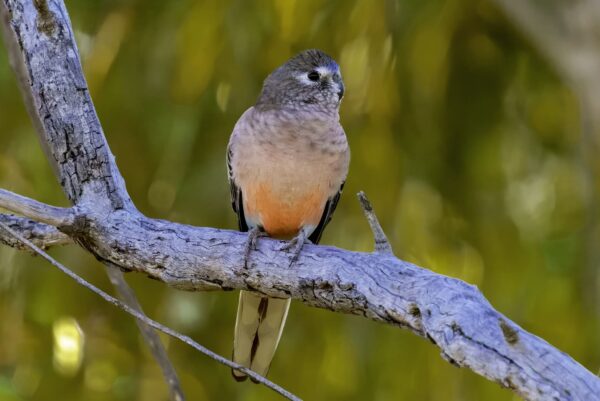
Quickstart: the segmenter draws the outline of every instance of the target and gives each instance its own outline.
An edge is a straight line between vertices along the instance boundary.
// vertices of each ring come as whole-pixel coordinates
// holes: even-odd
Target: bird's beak
[[[338,84],[338,91],[337,93],[339,101],[341,101],[345,91],[344,85],[342,84]]]

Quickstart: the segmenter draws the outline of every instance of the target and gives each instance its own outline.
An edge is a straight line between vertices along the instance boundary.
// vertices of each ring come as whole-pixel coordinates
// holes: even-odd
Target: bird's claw
[[[267,234],[259,228],[255,227],[248,232],[248,236],[245,244],[244,251],[244,262],[243,266],[246,270],[248,267],[248,265],[250,254],[253,250],[256,250],[256,246],[258,238],[267,236]]]
[[[304,244],[311,242],[302,230],[299,234],[279,249],[282,251],[291,251],[292,255],[289,266],[291,267],[298,259]]]

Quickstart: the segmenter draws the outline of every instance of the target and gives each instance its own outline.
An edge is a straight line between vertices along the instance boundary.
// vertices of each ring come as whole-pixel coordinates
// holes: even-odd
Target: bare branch
[[[66,195],[73,203],[104,202],[115,208],[127,207],[131,203],[108,147],[92,103],[81,68],[78,52],[66,10],[62,2],[55,4],[45,0],[35,0],[26,2],[2,1],[0,8],[2,30],[12,67],[16,74],[25,104],[34,124],[44,151]],[[154,333],[149,330],[142,330],[142,334],[166,376],[173,400],[183,399],[175,374],[170,363],[165,362],[166,352]],[[65,210],[40,210],[33,202],[21,202],[23,208],[16,210],[6,205],[10,210],[50,224],[61,225]],[[124,278],[111,272],[107,269],[107,273],[121,294],[130,293],[130,298],[135,299]],[[28,24],[36,34],[28,44],[36,50],[27,54],[24,50],[28,45],[22,42],[21,31]],[[109,196],[94,197],[99,192]],[[111,174],[112,170],[116,172],[115,180]],[[56,102],[57,97],[64,103]]]
[[[300,399],[279,386],[249,369],[235,363],[215,353],[199,344],[189,337],[181,334],[149,318],[142,313],[94,286],[60,263],[28,240],[10,228],[2,222],[0,222],[0,228],[7,232],[33,251],[42,257],[78,283],[101,297],[106,301],[121,309],[145,324],[163,332],[168,335],[178,339],[204,354],[224,365],[237,370],[241,371],[256,381],[262,384],[290,400],[301,401]]]
[[[357,195],[358,198],[366,218],[369,224],[374,236],[375,248],[375,252],[393,255],[393,250],[376,216],[371,204],[366,195],[362,190]]]
[[[407,328],[435,343],[446,359],[510,388],[527,400],[600,400],[600,380],[568,356],[534,335],[528,333],[494,309],[476,288],[461,281],[431,272],[381,252],[371,254],[346,251],[330,247],[306,245],[295,266],[290,269],[288,255],[280,251],[281,242],[269,239],[261,240],[248,268],[243,265],[245,234],[237,232],[189,226],[145,217],[131,203],[94,111],[81,70],[65,7],[61,0],[36,0],[35,5],[29,1],[3,0],[10,28],[11,42],[21,60],[27,61],[28,80],[36,112],[44,128],[43,138],[65,191],[75,204],[73,224],[60,228],[98,258],[126,269],[138,271],[178,288],[193,290],[219,289],[223,290],[242,289],[258,292],[274,297],[291,297],[310,305],[338,312],[356,314],[381,322]]]
[[[280,251],[281,241],[266,238],[260,241],[247,269],[242,265],[246,236],[241,232],[195,227],[147,218],[141,214],[117,211],[108,215],[95,216],[93,210],[78,209],[77,227],[62,227],[100,259],[110,261],[124,269],[138,271],[177,288],[189,290],[244,289],[275,297],[292,297],[309,305],[338,312],[361,315],[373,320],[406,328],[428,339],[440,348],[444,358],[459,366],[466,367],[515,391],[527,400],[600,400],[600,379],[569,357],[537,337],[528,333],[494,309],[475,287],[458,280],[431,272],[384,253],[363,253],[346,251],[331,247],[306,245],[295,265],[290,269],[287,254]]]
[[[11,66],[16,76],[26,109],[31,117],[34,126],[39,136],[41,146],[48,160],[53,160],[48,145],[44,139],[42,122],[38,115],[34,102],[33,94],[27,89],[29,86],[29,76],[26,65],[23,61],[19,46],[16,44],[14,34],[10,26],[10,15],[7,7],[0,7],[0,16],[2,36],[7,49]],[[58,176],[57,164],[51,162],[54,173]]]
[[[70,209],[56,208],[0,189],[0,206],[25,215],[36,218],[42,222],[60,225],[73,220],[74,215]],[[0,222],[4,223],[41,248],[46,248],[56,245],[72,243],[71,239],[65,234],[59,231],[55,227],[24,218],[0,214]],[[175,371],[167,356],[166,352],[154,330],[137,319],[137,324],[153,355],[161,368],[169,386],[172,400],[177,401],[184,401],[185,397]],[[107,262],[107,273],[120,298],[127,304],[137,311],[143,313],[140,305],[132,290],[127,284],[119,268]],[[7,231],[0,231],[0,242],[21,249],[30,249],[12,235],[6,235]]]
[[[4,36],[13,67],[19,79],[19,84],[43,147],[66,195],[74,204],[101,202],[105,208],[125,208],[132,205],[105,138],[91,99],[83,73],[76,44],[64,3],[60,0],[1,0],[0,12],[2,17]]]
[[[169,359],[165,349],[156,332],[148,325],[143,321],[138,319],[136,322],[141,333],[149,347],[152,354],[159,365],[166,380],[169,386],[171,399],[174,401],[185,401],[185,397],[175,370]],[[143,315],[143,311],[132,289],[127,284],[122,272],[119,267],[114,265],[106,261],[108,275],[111,282],[116,290],[119,297],[123,302]]]
[[[39,222],[58,227],[64,225],[71,225],[73,222],[74,214],[72,210],[68,208],[62,208],[47,205],[37,201],[11,192],[0,188],[0,207],[10,211],[24,216]]]
[[[72,240],[65,234],[59,231],[55,227],[40,223],[34,221],[26,218],[3,214],[0,214],[0,221],[32,242],[37,246],[43,249],[59,245],[72,244]],[[21,242],[15,240],[12,235],[7,235],[3,232],[0,232],[0,243],[23,250],[28,248],[23,246]]]

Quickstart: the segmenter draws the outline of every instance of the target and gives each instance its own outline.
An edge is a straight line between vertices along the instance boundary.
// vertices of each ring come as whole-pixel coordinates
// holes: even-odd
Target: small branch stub
[[[367,219],[374,236],[375,246],[375,252],[384,254],[393,255],[393,250],[378,220],[371,204],[366,195],[362,190],[357,195],[365,216]]]

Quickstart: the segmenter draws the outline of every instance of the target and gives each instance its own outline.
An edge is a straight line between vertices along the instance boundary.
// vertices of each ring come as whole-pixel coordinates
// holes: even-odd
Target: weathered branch
[[[43,149],[67,197],[75,204],[99,201],[109,202],[113,207],[122,207],[131,204],[122,180],[118,172],[115,180],[105,180],[116,168],[113,157],[110,153],[89,94],[81,68],[78,52],[66,10],[62,2],[54,6],[45,0],[35,0],[26,2],[4,1],[0,8],[2,32],[27,110],[31,116]],[[166,352],[156,333],[139,323],[140,330],[152,353],[165,375],[173,401],[183,401],[183,396],[175,371],[166,357]],[[138,302],[123,276],[113,273],[107,266],[107,273],[118,292],[128,296],[131,306],[141,312]],[[39,204],[32,200],[23,203],[21,210],[14,210],[14,205],[4,204],[10,210],[35,217],[32,213],[43,214]],[[60,208],[54,208],[53,213],[47,213],[46,220],[38,219],[51,224],[60,224],[62,218],[69,219]],[[43,45],[33,52],[24,52],[25,47]],[[23,35],[23,30],[32,29],[37,35]],[[103,192],[106,196],[95,199],[95,191]],[[30,40],[27,44],[20,42],[26,37]],[[43,43],[36,40],[43,37]],[[43,80],[36,79],[41,75]]]
[[[69,225],[73,223],[74,213],[68,208],[64,208],[49,206],[37,201],[11,192],[0,188],[0,207],[10,211],[32,219],[39,222],[55,226]]]
[[[307,245],[294,266],[289,268],[289,256],[280,251],[281,242],[269,239],[261,240],[248,268],[243,268],[245,234],[233,231],[194,227],[145,217],[132,204],[105,140],[82,75],[64,4],[58,0],[34,2],[45,4],[41,10],[27,1],[3,0],[20,57],[26,61],[34,108],[44,127],[44,140],[55,164],[64,189],[76,205],[71,211],[75,214],[72,223],[60,226],[60,230],[73,238],[97,257],[125,269],[141,272],[175,287],[190,290],[251,290],[275,297],[291,297],[310,305],[338,312],[361,315],[373,320],[406,328],[430,340],[440,348],[443,356],[458,366],[466,367],[513,390],[527,400],[600,400],[600,380],[571,358],[537,337],[528,333],[493,308],[475,287],[402,261],[385,252],[369,253],[352,252],[330,247]]]
[[[366,195],[362,190],[357,195],[358,198],[366,218],[369,224],[374,237],[375,247],[375,252],[378,252],[386,254],[393,255],[393,250],[374,212],[371,204]]]
[[[136,323],[140,332],[161,369],[169,387],[170,394],[172,401],[185,401],[185,397],[175,370],[164,348],[156,331],[142,319],[136,319]],[[142,308],[131,287],[127,284],[122,272],[119,267],[114,265],[106,261],[108,276],[119,297],[122,301],[133,309],[144,315]]]
[[[66,225],[72,222],[74,215],[70,209],[52,207],[5,190],[0,189],[0,207],[40,221],[42,223],[14,216],[0,215],[0,224],[3,223],[11,229],[19,231],[22,236],[41,248],[47,248],[55,245],[72,243],[69,237],[54,227],[46,224],[53,224],[57,226]],[[157,359],[164,375],[167,379],[171,393],[171,398],[176,401],[181,401],[185,399],[175,372],[158,337],[154,331],[141,320],[137,320],[140,331]],[[107,271],[110,280],[123,302],[141,313],[142,309],[131,288],[127,285],[120,268],[107,262],[108,267]],[[7,235],[8,231],[0,231],[0,242],[12,246],[23,249],[29,249],[23,245],[23,241],[17,241],[14,235]]]
[[[73,242],[67,235],[61,232],[55,227],[34,221],[26,218],[4,214],[0,214],[0,221],[39,247],[45,249],[53,246],[69,244]],[[23,250],[29,248],[25,247],[11,235],[7,235],[3,232],[0,232],[0,243]]]
[[[181,334],[149,318],[145,315],[137,308],[115,298],[89,283],[72,271],[57,261],[45,252],[2,222],[0,222],[0,230],[12,236],[24,246],[28,248],[45,259],[79,284],[100,296],[106,301],[121,309],[136,318],[138,322],[142,323],[144,328],[148,327],[152,327],[182,341],[200,352],[225,365],[231,368],[242,371],[259,383],[263,384],[288,399],[294,401],[301,401],[300,399],[272,382],[249,369],[220,356],[199,344],[189,337]],[[181,391],[177,391],[172,395],[176,401],[183,401],[183,395]],[[179,384],[177,378],[173,375],[174,384],[179,388]],[[128,299],[138,306],[136,298]],[[128,298],[133,294],[126,294]],[[116,277],[116,275],[111,275],[111,278]],[[130,291],[128,286],[126,291]]]
[[[93,211],[84,211],[76,220],[85,222],[83,231],[72,230],[70,234],[87,240],[89,249],[100,257],[113,261],[121,267],[141,272],[175,287],[188,290],[220,289],[224,290],[239,289],[251,290],[275,297],[291,297],[310,305],[338,312],[356,314],[381,322],[407,328],[419,335],[428,338],[440,348],[444,357],[458,366],[467,367],[484,376],[514,390],[528,400],[599,400],[600,380],[572,359],[538,338],[528,333],[493,309],[477,289],[461,281],[431,272],[386,254],[349,252],[330,247],[307,245],[294,266],[289,268],[288,255],[280,251],[281,242],[268,239],[260,240],[248,269],[243,269],[244,234],[239,232],[195,227],[146,218],[140,214],[117,211],[100,223],[93,216]]]

